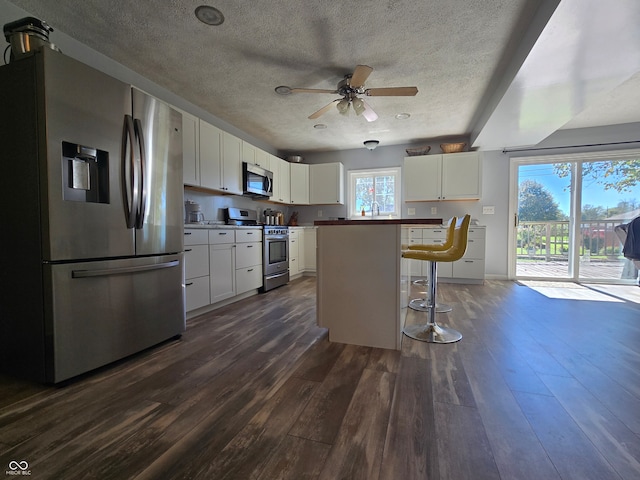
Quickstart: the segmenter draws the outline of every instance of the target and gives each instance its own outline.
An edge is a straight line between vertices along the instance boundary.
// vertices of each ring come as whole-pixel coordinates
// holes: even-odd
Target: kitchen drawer
[[[208,231],[208,242],[210,245],[230,243],[235,243],[235,231],[232,229],[212,229]]]
[[[426,243],[436,243],[432,240],[445,240],[447,235],[447,228],[440,227],[436,228],[422,228],[422,240]]]
[[[409,239],[413,239],[422,240],[422,228],[410,228],[409,231]]]
[[[262,266],[262,242],[254,242],[252,243],[239,243],[236,247],[236,267],[237,269],[255,266]]]
[[[209,305],[210,303],[210,294],[209,275],[206,276],[187,280],[185,283],[186,311],[192,310]]]
[[[484,228],[470,227],[468,231],[468,238],[479,239],[485,239],[486,229]]]
[[[250,267],[238,269],[236,271],[236,294],[238,295],[254,289],[262,287],[263,281],[262,267],[258,265]]]
[[[240,243],[241,242],[262,242],[262,229],[237,229],[235,233],[236,242]]]
[[[189,245],[208,244],[208,230],[204,229],[184,229],[184,244],[185,246]]]
[[[192,245],[185,247],[185,253],[184,257],[185,261],[185,278],[188,279],[205,276],[209,275],[209,245]]]
[[[484,279],[485,261],[481,259],[466,259],[464,258],[453,263],[453,267],[452,276],[455,278],[480,279]]]
[[[485,241],[484,237],[480,238],[468,238],[467,247],[463,258],[485,259]]]

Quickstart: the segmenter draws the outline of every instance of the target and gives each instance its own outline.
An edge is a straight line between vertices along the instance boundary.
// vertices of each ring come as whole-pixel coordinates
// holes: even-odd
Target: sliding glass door
[[[638,271],[633,263],[622,256],[622,241],[615,227],[627,223],[640,214],[640,151],[628,151],[591,154],[533,157],[512,159],[512,209],[514,213],[514,230],[512,234],[511,275],[521,279],[544,279],[605,282],[610,283],[631,283],[637,281]]]

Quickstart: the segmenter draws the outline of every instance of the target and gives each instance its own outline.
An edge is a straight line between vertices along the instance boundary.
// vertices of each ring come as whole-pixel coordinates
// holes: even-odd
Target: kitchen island
[[[442,218],[423,219],[402,219],[330,220],[313,222],[317,228],[317,321],[319,326],[328,328],[330,341],[335,342],[399,350],[401,346],[402,332],[408,302],[409,284],[408,271],[402,264],[401,250],[403,225],[442,225]]]

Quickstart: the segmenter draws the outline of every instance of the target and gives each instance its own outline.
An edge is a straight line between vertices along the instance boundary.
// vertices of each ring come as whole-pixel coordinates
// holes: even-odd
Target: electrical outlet
[[[437,207],[431,207],[431,214],[437,214]]]
[[[317,212],[317,216],[320,217],[322,217],[323,213],[322,210],[318,210]]]
[[[495,206],[483,206],[483,211],[482,213],[486,215],[491,215],[495,214]]]
[[[415,215],[415,208],[408,208],[407,213],[407,215]]]

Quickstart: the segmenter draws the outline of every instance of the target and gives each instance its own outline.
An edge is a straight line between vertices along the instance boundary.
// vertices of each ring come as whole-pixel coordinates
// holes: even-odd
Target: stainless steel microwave
[[[258,166],[247,162],[243,162],[243,193],[247,195],[265,197],[269,197],[273,195],[273,173]]]

